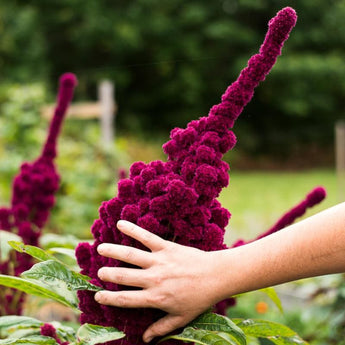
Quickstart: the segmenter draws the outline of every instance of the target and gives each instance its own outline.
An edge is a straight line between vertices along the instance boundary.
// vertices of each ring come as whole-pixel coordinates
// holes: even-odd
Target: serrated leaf
[[[1,316],[0,319],[0,330],[4,329],[5,330],[12,328],[32,327],[37,328],[44,324],[43,323],[43,322],[34,318],[25,316],[10,315],[8,316]]]
[[[61,293],[66,293],[72,297],[71,291],[74,297],[76,290],[81,290],[99,291],[103,289],[99,287],[92,284],[88,281],[90,278],[72,270],[63,264],[57,261],[53,260],[48,260],[36,264],[30,269],[22,273],[22,276],[27,279],[34,280],[38,280],[46,285],[51,287],[54,292]]]
[[[65,298],[65,296],[59,294],[49,288],[44,284],[39,281],[29,281],[25,279],[17,277],[2,275],[0,273],[0,285],[16,289],[24,292],[30,294],[44,298],[52,299],[67,306],[77,310],[78,301],[76,297],[74,303]]]
[[[273,287],[269,287],[269,288],[260,289],[259,291],[260,291],[266,294],[272,301],[277,307],[281,313],[284,313],[281,301],[276,291]]]
[[[204,313],[194,320],[188,326],[193,328],[219,332],[225,332],[230,334],[236,338],[238,342],[242,345],[246,345],[246,339],[244,334],[242,330],[232,321],[228,318],[224,316],[213,313]]]
[[[77,334],[78,344],[89,345],[94,345],[99,344],[110,341],[119,339],[124,338],[126,334],[116,329],[117,328],[99,326],[85,323],[78,329]]]
[[[246,335],[255,337],[260,338],[266,338],[275,344],[280,345],[304,344],[308,344],[302,339],[295,332],[288,327],[284,325],[277,323],[269,321],[257,319],[250,319],[246,320],[240,319],[232,319],[243,331]]]
[[[26,345],[58,345],[58,343],[54,339],[50,337],[40,336],[29,336],[29,337],[18,339],[9,338],[5,339],[1,339],[0,342],[1,345],[13,345],[17,344]]]
[[[159,341],[160,342],[171,339],[179,340],[185,342],[189,342],[198,344],[203,345],[238,345],[242,344],[242,339],[237,339],[228,333],[224,332],[217,332],[208,330],[200,329],[196,329],[192,327],[185,327],[182,333],[175,335],[170,335],[166,337]]]
[[[21,253],[25,253],[35,258],[40,261],[52,260],[56,259],[53,256],[49,254],[41,248],[29,245],[25,245],[24,243],[15,241],[8,241],[9,245],[15,250]]]
[[[4,261],[8,260],[10,251],[12,250],[11,246],[7,243],[10,241],[20,241],[21,239],[22,238],[17,235],[8,231],[2,230],[0,230],[0,262],[4,262]]]

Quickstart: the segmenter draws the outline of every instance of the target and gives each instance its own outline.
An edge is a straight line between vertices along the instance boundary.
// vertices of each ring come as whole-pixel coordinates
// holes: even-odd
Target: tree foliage
[[[117,99],[120,107],[118,121],[120,127],[132,130],[166,131],[175,126],[183,126],[191,119],[206,114],[211,105],[218,103],[220,95],[228,84],[235,78],[250,56],[258,50],[267,27],[267,22],[280,8],[289,5],[295,8],[299,16],[298,22],[275,68],[259,90],[239,122],[236,129],[242,140],[239,144],[248,151],[282,152],[300,144],[316,143],[320,146],[331,146],[334,122],[343,116],[345,85],[345,66],[343,62],[345,47],[345,0],[301,0],[297,1],[271,0],[160,1],[156,0],[117,1],[101,0],[18,0],[0,4],[0,72],[9,80],[47,79],[54,84],[58,75],[67,70],[77,73],[79,80],[79,98],[94,97],[97,83],[100,78],[110,78],[116,82]]]

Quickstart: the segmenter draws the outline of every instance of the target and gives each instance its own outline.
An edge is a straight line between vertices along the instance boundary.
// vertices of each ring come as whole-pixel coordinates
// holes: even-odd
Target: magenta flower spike
[[[91,229],[94,239],[94,244],[82,243],[77,247],[76,255],[83,274],[90,276],[93,283],[104,288],[117,291],[123,288],[119,285],[103,282],[97,278],[97,270],[104,266],[124,266],[125,264],[116,260],[102,257],[96,251],[98,245],[103,242],[122,244],[144,249],[142,245],[118,231],[116,227],[117,220],[124,219],[130,221],[168,240],[209,251],[227,248],[224,242],[224,233],[230,217],[229,211],[222,207],[216,199],[223,187],[228,185],[229,177],[228,173],[229,167],[222,159],[223,154],[232,149],[236,142],[235,134],[229,130],[253,95],[254,89],[270,71],[281,52],[282,46],[296,22],[297,17],[293,8],[285,7],[269,23],[268,32],[258,54],[253,56],[238,78],[226,91],[222,98],[221,103],[212,107],[208,116],[190,122],[186,129],[175,128],[170,135],[171,140],[164,144],[163,148],[168,157],[168,162],[154,161],[147,164],[139,161],[131,165],[129,178],[118,182],[118,196],[102,204],[99,210],[100,218],[95,221]],[[89,291],[79,291],[81,322],[115,327],[125,332],[128,336],[120,341],[122,345],[143,344],[141,337],[145,328],[162,316],[163,312],[152,309],[125,309],[99,305],[94,300],[94,293]],[[108,344],[117,344],[115,341]]]
[[[54,162],[56,155],[57,138],[68,106],[72,99],[74,89],[77,83],[76,77],[71,73],[65,73],[60,79],[60,85],[57,100],[57,104],[48,134],[47,139],[41,154],[33,163],[26,162],[21,165],[20,172],[14,179],[12,189],[12,198],[10,208],[0,208],[0,229],[16,233],[20,236],[25,244],[33,245],[37,246],[39,237],[41,235],[42,229],[48,219],[49,213],[55,202],[54,195],[59,186],[59,177]],[[10,271],[9,261],[0,263],[0,273],[5,274],[13,274],[17,276],[32,266],[32,260],[28,255],[16,253],[16,262],[14,266],[14,272]],[[20,314],[22,298],[18,299],[18,303],[12,303],[13,298],[12,294],[7,296],[2,296],[7,301],[0,301],[6,310],[6,314]]]
[[[236,241],[231,247],[236,247],[251,242],[258,240],[274,233],[292,224],[298,218],[304,215],[308,208],[310,208],[318,204],[323,201],[326,196],[326,190],[322,187],[316,187],[306,195],[305,199],[291,209],[287,212],[269,229],[263,233],[253,240],[248,242],[241,240]]]

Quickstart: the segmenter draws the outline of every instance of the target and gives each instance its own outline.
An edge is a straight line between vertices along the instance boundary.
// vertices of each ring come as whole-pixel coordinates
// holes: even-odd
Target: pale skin
[[[100,291],[94,297],[99,303],[118,307],[133,308],[149,307],[163,310],[168,314],[150,326],[143,335],[143,340],[148,343],[155,337],[164,335],[186,324],[218,302],[234,295],[303,278],[335,273],[345,272],[345,203],[341,203],[267,237],[237,248],[211,252],[206,252],[190,247],[186,247],[163,239],[127,221],[119,221],[117,225],[120,231],[144,244],[151,251],[143,251],[135,248],[105,243],[98,246],[99,254],[126,262],[140,267],[143,269],[102,267],[98,272],[100,279],[122,285],[140,287],[142,290],[118,291]]]

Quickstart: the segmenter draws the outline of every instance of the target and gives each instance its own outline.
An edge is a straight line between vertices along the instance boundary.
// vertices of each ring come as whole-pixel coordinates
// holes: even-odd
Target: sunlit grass
[[[231,171],[230,183],[228,187],[223,190],[219,199],[223,206],[233,214],[227,229],[226,240],[229,245],[239,238],[251,239],[262,232],[266,230],[278,220],[280,216],[303,199],[307,193],[315,187],[320,185],[326,188],[327,192],[327,197],[322,203],[307,211],[306,217],[331,206],[340,201],[337,191],[337,180],[335,171],[331,170],[315,170],[296,172],[273,172],[253,171],[249,172],[239,171]]]

